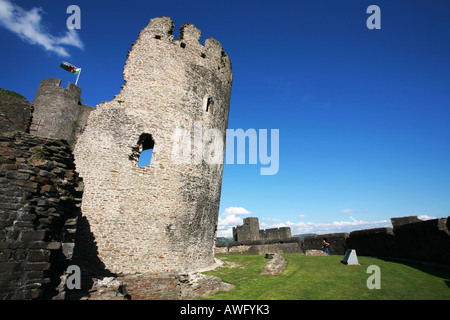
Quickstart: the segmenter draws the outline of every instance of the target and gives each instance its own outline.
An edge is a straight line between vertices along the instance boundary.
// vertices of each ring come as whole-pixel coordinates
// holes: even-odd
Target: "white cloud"
[[[417,217],[422,220],[429,220],[436,219],[438,218],[426,215],[421,215]]]
[[[228,237],[228,238],[232,237],[232,227],[243,224],[243,220],[241,218],[234,215],[226,215],[223,219],[219,215],[218,225],[217,236],[220,237]]]
[[[346,232],[350,232],[356,230],[369,229],[373,228],[388,227],[392,227],[390,221],[386,220],[374,221],[370,221],[358,220],[352,217],[349,217],[349,221],[335,221],[331,223],[320,223],[304,222],[294,223],[289,221],[285,224],[291,228],[291,233],[294,234],[313,233],[320,234],[331,233]]]
[[[42,22],[42,17],[44,13],[41,8],[33,8],[28,11],[7,0],[0,0],[0,25],[19,36],[24,41],[33,45],[37,45],[42,47],[47,51],[53,52],[63,57],[69,57],[70,55],[66,49],[61,45],[72,46],[82,49],[85,48],[75,29],[67,30],[65,34],[61,36],[55,36],[50,34]]]
[[[360,210],[348,209],[344,209],[339,212],[344,213],[355,213],[360,212]]]
[[[306,215],[302,214],[301,215],[300,213],[299,218],[306,218]]]
[[[243,220],[238,216],[243,215],[250,215],[251,212],[242,207],[227,207],[224,211],[221,218],[219,215],[218,224],[217,237],[232,237],[232,227],[243,224]]]
[[[252,213],[242,207],[228,207],[230,208],[226,208],[224,212],[224,215],[248,215]]]
[[[281,219],[273,218],[267,218],[263,217],[260,219],[264,221],[275,222],[279,222],[280,220]]]
[[[275,224],[260,223],[260,229],[266,229],[275,228],[286,227],[288,226],[284,223],[280,223],[282,222]]]

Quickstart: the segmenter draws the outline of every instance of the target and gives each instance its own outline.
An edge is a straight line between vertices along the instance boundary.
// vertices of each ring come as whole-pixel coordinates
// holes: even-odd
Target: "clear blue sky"
[[[450,2],[446,0],[383,1],[379,0],[237,1],[42,1],[0,0],[1,73],[0,87],[16,91],[32,101],[40,80],[50,77],[62,78],[64,86],[76,77],[58,67],[63,59],[83,68],[79,83],[84,103],[93,106],[112,99],[123,83],[122,72],[128,50],[152,17],[170,16],[176,24],[176,37],[180,25],[188,21],[203,31],[202,41],[211,36],[220,41],[232,61],[234,78],[231,101],[229,129],[280,129],[280,163],[278,175],[260,176],[260,165],[225,165],[221,201],[219,235],[229,235],[230,226],[241,223],[245,216],[259,217],[262,228],[290,225],[293,233],[318,232],[336,232],[390,225],[389,217],[412,215],[427,217],[447,217],[450,212]],[[81,9],[81,30],[71,33],[66,29],[67,7],[76,3]],[[368,30],[366,8],[373,3],[381,8],[381,30]]]

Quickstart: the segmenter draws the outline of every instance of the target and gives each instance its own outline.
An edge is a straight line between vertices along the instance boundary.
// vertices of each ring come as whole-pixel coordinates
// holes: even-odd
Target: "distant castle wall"
[[[281,227],[277,228],[274,228],[259,230],[259,234],[261,239],[266,240],[273,239],[277,239],[290,238],[291,236],[291,231],[289,227]]]
[[[300,237],[292,237],[290,227],[272,228],[263,230],[259,230],[259,220],[255,217],[243,218],[243,225],[233,227],[233,242],[227,243],[220,243],[216,244],[215,252],[219,254],[252,254],[275,253],[302,253],[302,241]]]
[[[237,226],[232,228],[233,236],[233,241],[261,240],[267,240],[288,238],[291,237],[291,232],[289,227],[284,227],[259,230],[259,219],[255,217],[249,217],[243,219],[243,225]]]
[[[69,82],[67,88],[60,87],[61,79],[53,78],[48,78],[41,81],[33,101],[34,110],[32,123],[30,129],[31,134],[41,137],[66,140],[72,147],[82,132],[87,123],[87,119],[90,113],[94,108],[81,104],[81,88]]]
[[[235,241],[258,240],[260,240],[259,227],[259,222],[258,218],[253,217],[243,218],[243,225],[237,226],[232,228],[233,236],[233,240]]]
[[[417,216],[409,216],[411,217],[391,218],[393,228],[379,228],[354,231],[350,233],[339,233],[308,236],[304,239],[304,250],[323,250],[322,238],[327,238],[327,242],[330,243],[330,254],[343,255],[347,249],[355,249],[358,255],[392,258],[430,262],[440,264],[450,265],[450,245],[449,218],[443,218],[424,221],[420,220]]]
[[[277,253],[306,253],[318,250],[323,250],[323,237],[330,244],[328,252],[332,255],[344,255],[347,249],[355,249],[358,255],[390,258],[419,261],[445,265],[450,265],[450,217],[423,221],[416,216],[391,218],[393,228],[379,228],[359,230],[348,233],[334,233],[306,236],[302,242],[300,238],[290,236],[290,228],[279,228],[260,230],[257,235],[255,228],[260,226],[257,218],[246,218],[241,226],[233,227],[233,242],[227,243],[217,243],[216,248],[216,253],[223,254],[231,253],[250,254]]]
[[[255,254],[278,253],[303,253],[302,245],[302,241],[300,237],[291,237],[289,238],[276,239],[266,240],[255,240],[239,241],[235,241],[228,243],[220,243],[216,244],[215,253],[218,254]]]

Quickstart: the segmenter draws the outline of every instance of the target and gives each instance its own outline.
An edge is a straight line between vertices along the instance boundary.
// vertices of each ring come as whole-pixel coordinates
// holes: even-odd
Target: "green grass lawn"
[[[342,299],[349,300],[366,299],[370,300],[383,299],[404,299],[408,300],[423,299],[450,299],[450,273],[439,271],[430,267],[388,261],[370,257],[358,257],[360,265],[350,266],[341,263],[343,256],[306,256],[302,254],[282,254],[287,261],[287,266],[283,273],[277,276],[259,275],[267,261],[263,255],[217,255],[217,258],[225,262],[222,267],[204,274],[217,276],[225,282],[235,285],[234,290],[221,292],[202,299],[219,300],[304,300],[312,299],[323,300],[335,300]],[[381,272],[381,289],[368,289],[366,283],[371,274],[366,273],[369,265],[377,265]]]

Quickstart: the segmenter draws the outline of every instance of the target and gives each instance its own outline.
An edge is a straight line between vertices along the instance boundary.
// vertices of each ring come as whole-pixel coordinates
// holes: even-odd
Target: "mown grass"
[[[450,273],[441,271],[428,267],[389,261],[368,257],[358,257],[360,265],[350,266],[341,263],[343,256],[306,256],[302,254],[282,254],[287,261],[287,267],[281,275],[273,276],[264,276],[259,274],[267,261],[263,255],[218,255],[217,257],[225,263],[222,267],[212,271],[204,272],[208,275],[214,275],[235,286],[234,290],[221,292],[201,299],[218,300],[358,300],[397,300],[401,299],[410,300],[418,300],[431,299],[435,300],[450,299]],[[371,274],[366,273],[369,265],[377,265],[381,272],[381,289],[368,289],[366,283],[368,278]]]

